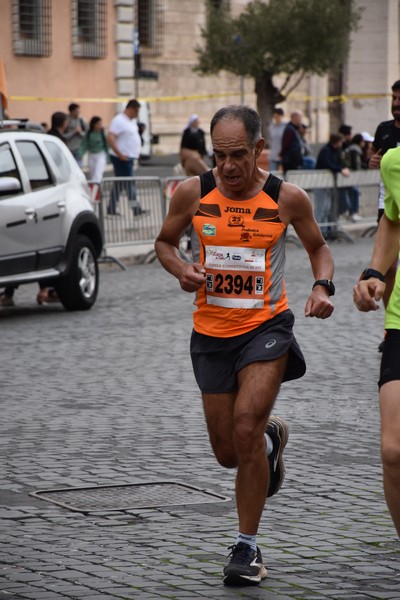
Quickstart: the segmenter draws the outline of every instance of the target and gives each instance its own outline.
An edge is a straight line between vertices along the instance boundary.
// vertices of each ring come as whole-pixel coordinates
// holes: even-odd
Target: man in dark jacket
[[[350,172],[344,163],[341,156],[341,150],[344,138],[340,133],[334,133],[330,135],[329,142],[321,148],[317,158],[316,168],[321,169],[330,170],[335,174],[340,173],[344,176],[349,176]],[[338,207],[335,207],[333,203],[334,198],[332,189],[317,189],[315,192],[315,202],[314,206],[316,221],[320,224],[321,230],[325,238],[329,238],[330,228],[322,225],[336,220],[338,212]]]
[[[281,148],[282,165],[284,172],[290,170],[301,169],[303,164],[303,144],[299,130],[302,123],[303,116],[300,111],[295,111],[291,114],[291,118],[284,131],[282,138],[282,150]]]

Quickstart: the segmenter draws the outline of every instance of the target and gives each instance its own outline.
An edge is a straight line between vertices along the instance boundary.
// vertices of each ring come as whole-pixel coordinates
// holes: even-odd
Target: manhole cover
[[[31,491],[30,495],[58,505],[73,511],[89,513],[90,512],[146,509],[167,506],[229,501],[230,499],[217,493],[174,481],[163,481],[136,484],[93,486],[87,487],[63,488],[48,490]]]

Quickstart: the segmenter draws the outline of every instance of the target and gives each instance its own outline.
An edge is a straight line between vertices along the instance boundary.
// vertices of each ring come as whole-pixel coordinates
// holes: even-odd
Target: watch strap
[[[371,278],[376,278],[383,282],[385,282],[385,277],[382,273],[377,270],[370,268],[366,268],[362,273],[360,277],[360,281],[363,280],[367,280]]]
[[[330,296],[334,295],[335,293],[335,287],[332,281],[327,279],[319,279],[321,280],[316,280],[313,285],[312,289],[319,285],[323,286],[327,288]]]

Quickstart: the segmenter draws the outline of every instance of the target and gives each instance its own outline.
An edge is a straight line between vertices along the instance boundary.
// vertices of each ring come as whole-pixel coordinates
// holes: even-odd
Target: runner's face
[[[392,93],[392,102],[391,109],[393,117],[396,121],[400,121],[400,90],[394,90]]]
[[[251,187],[256,167],[256,159],[259,153],[257,148],[249,144],[248,137],[244,126],[242,122],[238,120],[231,120],[227,121],[220,121],[214,128],[212,135],[212,141],[218,173],[222,183],[226,190],[236,194],[245,192]]]

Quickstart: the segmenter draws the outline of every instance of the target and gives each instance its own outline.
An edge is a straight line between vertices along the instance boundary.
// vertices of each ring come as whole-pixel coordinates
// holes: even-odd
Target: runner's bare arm
[[[297,186],[284,182],[282,186],[279,198],[279,213],[281,220],[287,224],[291,223],[308,254],[315,280],[325,279],[332,280],[334,271],[334,264],[330,250],[321,233],[313,214],[311,202],[306,192]],[[305,316],[314,316],[318,318],[327,318],[332,314],[334,307],[329,298],[327,287],[317,286],[311,292],[305,306]]]
[[[199,263],[189,264],[182,260],[178,251],[180,238],[191,223],[193,217],[198,207],[200,196],[200,181],[198,177],[193,177],[181,183],[175,191],[172,197],[168,213],[155,243],[155,248],[157,256],[164,268],[178,279],[181,287],[184,291],[191,292],[195,291],[203,285],[205,280],[205,268]]]
[[[391,265],[396,259],[399,249],[400,227],[400,221],[390,221],[384,213],[379,223],[376,236],[373,253],[369,267],[385,275]],[[372,310],[376,310],[380,307],[377,303],[382,297],[385,290],[385,283],[374,277],[367,280],[362,280],[357,283],[353,291],[353,296],[354,302],[360,311],[365,312]]]
[[[391,264],[393,264],[397,257],[399,252],[400,226],[400,221],[391,221],[384,212],[379,223],[378,230],[376,236],[370,267],[386,274]]]

